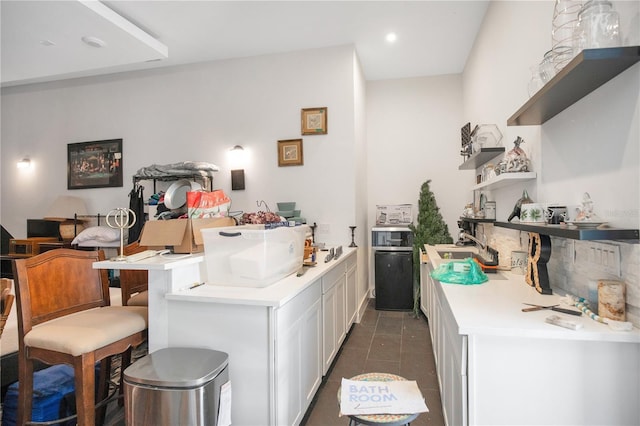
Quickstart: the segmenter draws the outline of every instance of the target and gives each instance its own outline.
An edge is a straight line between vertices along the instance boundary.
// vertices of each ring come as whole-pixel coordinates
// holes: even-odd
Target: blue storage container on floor
[[[68,365],[55,365],[34,373],[34,393],[33,398],[32,421],[38,422],[55,420],[62,417],[60,411],[62,399],[69,393],[74,393],[74,371],[72,367]],[[5,396],[2,413],[2,425],[7,426],[15,426],[17,419],[18,389],[18,381],[9,386]]]

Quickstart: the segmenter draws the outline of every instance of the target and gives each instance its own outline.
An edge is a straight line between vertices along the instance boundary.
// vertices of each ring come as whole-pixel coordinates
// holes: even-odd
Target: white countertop
[[[277,307],[281,306],[301,292],[324,274],[342,263],[351,255],[355,255],[356,249],[343,246],[343,254],[336,260],[325,263],[324,259],[327,252],[319,251],[317,257],[318,261],[316,266],[306,268],[306,273],[299,278],[294,273],[269,286],[261,288],[213,285],[207,284],[194,288],[166,294],[165,298],[171,300],[179,300],[192,302],[236,304]]]
[[[444,283],[435,280],[435,285],[441,288],[458,325],[459,333],[465,335],[492,335],[541,338],[640,343],[640,331],[637,327],[630,331],[613,331],[608,325],[592,320],[584,314],[580,317],[548,310],[522,312],[521,309],[528,306],[522,303],[531,303],[545,306],[559,304],[562,294],[542,295],[526,283],[524,275],[513,274],[508,271],[500,271],[501,279],[497,279],[496,274],[488,273],[489,281],[479,285],[464,285]],[[451,245],[441,245],[435,246],[425,245],[426,253],[435,269],[442,261],[436,251],[469,251],[469,247],[458,247]],[[580,330],[571,330],[546,323],[545,318],[556,314],[564,319],[580,322],[583,326]],[[572,308],[561,303],[560,307]]]
[[[136,262],[132,262],[108,260],[93,263],[93,269],[136,270],[170,270],[187,265],[200,263],[204,261],[204,253],[196,253],[194,254],[165,254],[144,259]]]
[[[324,259],[329,251],[319,251],[317,256],[318,260],[316,266],[306,268],[306,272],[303,276],[299,277],[294,273],[267,287],[259,288],[232,286],[225,286],[205,284],[197,287],[166,294],[165,298],[171,300],[183,300],[192,302],[238,304],[279,307],[299,293],[324,274],[343,262],[351,255],[355,255],[356,249],[343,246],[343,254],[336,260],[325,263]],[[93,269],[115,269],[167,271],[189,265],[201,263],[205,260],[203,252],[194,254],[170,254],[148,258],[137,262],[131,262],[108,260],[93,263]]]

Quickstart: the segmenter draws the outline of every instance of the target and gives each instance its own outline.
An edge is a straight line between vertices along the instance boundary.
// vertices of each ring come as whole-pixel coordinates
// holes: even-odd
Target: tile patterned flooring
[[[337,393],[342,378],[348,378],[367,372],[380,372],[397,374],[410,380],[416,380],[430,412],[420,414],[411,424],[415,426],[439,426],[444,424],[440,395],[428,323],[423,315],[415,319],[410,312],[376,311],[374,299],[371,299],[360,323],[354,325],[331,369],[322,384],[312,405],[307,412],[302,424],[306,426],[320,426],[349,425],[349,417],[340,417]]]
[[[420,414],[410,425],[415,426],[440,426],[444,425],[439,388],[428,323],[423,315],[417,318],[408,312],[382,311],[375,310],[375,301],[371,298],[361,321],[354,325],[333,365],[316,395],[315,399],[302,421],[303,426],[320,426],[349,425],[348,417],[340,417],[337,391],[342,378],[348,378],[367,372],[380,372],[397,374],[411,380],[416,380],[430,412]],[[123,409],[115,404],[110,404],[105,425],[110,426],[124,426]]]

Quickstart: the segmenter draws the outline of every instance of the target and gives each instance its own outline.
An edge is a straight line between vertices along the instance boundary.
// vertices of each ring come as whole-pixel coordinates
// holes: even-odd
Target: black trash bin
[[[221,387],[229,381],[228,370],[228,354],[218,351],[200,348],[165,348],[154,352],[135,362],[124,371],[125,423],[130,426],[147,425],[161,426],[188,425],[217,426],[220,405]]]

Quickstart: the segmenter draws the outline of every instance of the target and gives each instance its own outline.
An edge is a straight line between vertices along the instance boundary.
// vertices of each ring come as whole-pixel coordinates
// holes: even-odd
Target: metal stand
[[[114,261],[125,261],[126,257],[124,254],[124,229],[130,229],[136,222],[136,215],[134,211],[128,208],[117,208],[110,211],[107,215],[105,219],[108,226],[115,229],[120,229],[120,251],[118,256],[110,260]]]

